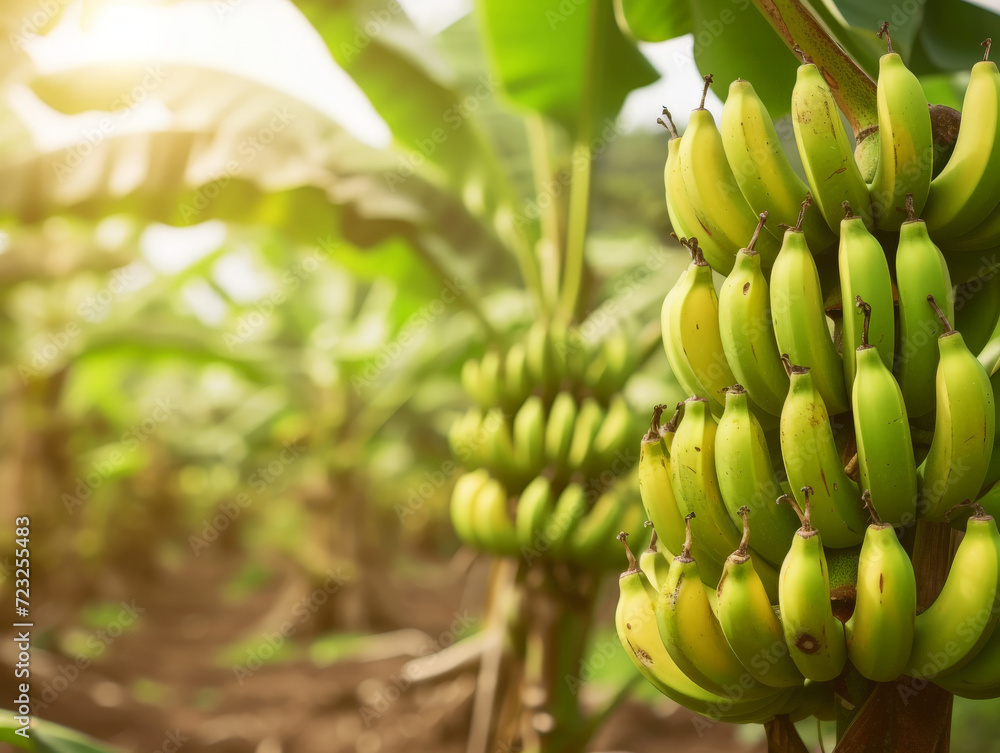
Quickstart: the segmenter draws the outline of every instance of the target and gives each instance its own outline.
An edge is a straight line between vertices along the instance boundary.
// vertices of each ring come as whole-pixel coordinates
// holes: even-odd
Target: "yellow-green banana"
[[[787,703],[794,690],[774,690],[772,695],[753,699],[725,697],[707,691],[689,678],[674,662],[660,639],[655,611],[655,604],[650,595],[652,588],[645,574],[636,565],[634,558],[629,550],[629,568],[619,578],[620,593],[615,618],[616,629],[621,644],[640,674],[663,694],[675,702],[697,713],[712,719],[733,722],[762,722],[770,718]]]
[[[913,644],[905,672],[914,677],[931,679],[948,674],[972,661],[993,634],[998,614],[996,603],[1000,572],[1000,539],[994,519],[979,508],[967,522],[966,532],[957,550],[943,588],[931,606],[916,617]]]
[[[981,224],[996,207],[1000,196],[1000,73],[995,63],[984,59],[973,66],[963,104],[959,131],[952,154],[942,171],[932,180],[923,216],[933,237],[941,243],[946,243],[953,235],[965,233]]]
[[[475,534],[476,545],[484,551],[498,555],[516,555],[520,549],[513,521],[508,508],[508,494],[503,484],[498,480],[490,478],[475,493],[472,515],[472,522]]]
[[[994,445],[996,418],[995,399],[989,377],[978,360],[966,347],[962,335],[954,330],[932,297],[928,296],[928,302],[936,311],[946,331],[938,338],[940,357],[936,377],[936,410],[933,437],[928,454],[917,470],[920,489],[918,515],[928,520],[943,521],[948,510],[966,500],[976,498],[986,475]]]
[[[670,552],[679,552],[684,538],[684,515],[680,512],[671,482],[671,459],[670,452],[676,428],[672,422],[661,433],[660,418],[666,406],[658,405],[654,407],[650,430],[641,438],[638,468],[638,482],[640,495],[644,509],[656,532],[663,532],[658,536]]]
[[[666,582],[670,564],[675,556],[659,542],[656,530],[649,525],[651,521],[645,521],[646,527],[651,527],[652,533],[648,547],[639,558],[639,567],[646,575],[654,589],[658,592],[661,585]]]
[[[520,407],[531,391],[531,380],[528,374],[527,367],[526,345],[522,342],[516,342],[508,350],[504,360],[502,389],[505,407],[513,411]]]
[[[754,553],[774,567],[780,567],[799,522],[791,508],[773,503],[782,490],[774,471],[765,436],[760,424],[750,411],[746,393],[738,384],[727,391],[725,411],[719,422],[715,439],[715,453],[716,471],[722,498],[733,522],[740,521],[740,510],[746,507],[755,523]]]
[[[954,303],[952,283],[948,268],[940,249],[931,241],[925,222],[917,218],[912,210],[912,202],[908,201],[909,219],[902,224],[895,262],[899,309],[900,337],[897,364],[897,380],[905,401],[908,415],[915,418],[926,414],[934,409],[934,378],[939,358],[937,339],[944,330],[938,318],[927,304],[927,296],[932,294],[952,321],[954,316]]]
[[[819,68],[810,62],[805,62],[799,67],[792,95],[792,122],[798,149],[810,188],[821,213],[832,231],[838,234],[843,213],[842,203],[847,200],[868,226],[872,227],[871,207],[868,188],[856,163],[851,145],[843,126],[837,106],[828,84]]]
[[[762,409],[775,416],[779,415],[787,392],[788,378],[782,365],[772,322],[769,286],[761,268],[760,257],[755,248],[755,242],[769,213],[764,212],[754,236],[746,246],[738,252],[733,269],[721,287],[718,297],[718,317],[722,346],[728,363],[735,377]]]
[[[611,468],[617,456],[628,443],[628,439],[635,427],[635,422],[630,408],[621,394],[615,394],[610,401],[608,409],[599,429],[595,436],[593,444],[593,453],[594,461],[591,469],[598,474]]]
[[[783,243],[770,277],[770,297],[772,321],[777,344],[780,352],[789,356],[793,363],[810,368],[813,373],[812,377],[828,410],[834,415],[849,408],[841,358],[833,342],[828,324],[818,270],[799,225],[785,232]],[[802,206],[808,206],[808,199]]]
[[[912,648],[916,611],[916,585],[914,571],[908,555],[902,546],[892,525],[882,522],[873,511],[873,521],[866,532],[859,559],[854,613],[845,625],[848,657],[857,670],[866,678],[879,682],[895,681],[906,669]]]
[[[885,255],[879,242],[869,232],[860,219],[851,212],[851,208],[845,205],[846,215],[841,223],[840,244],[838,258],[842,305],[842,360],[847,392],[851,395],[856,366],[855,351],[862,343],[862,330],[866,316],[854,305],[858,296],[871,306],[871,315],[868,324],[868,343],[876,348],[888,370],[893,368],[895,319],[892,285]]]
[[[481,468],[465,474],[458,479],[453,488],[450,506],[450,515],[453,527],[460,538],[465,542],[474,546],[478,545],[476,528],[473,521],[476,496],[481,489],[490,479],[489,472]]]
[[[933,141],[929,108],[921,84],[915,75],[907,69],[899,55],[893,51],[888,35],[888,25],[884,24],[880,34],[884,34],[889,45],[888,52],[880,58],[877,88],[877,103],[880,145],[880,154],[874,177],[870,186],[871,203],[876,227],[881,230],[897,231],[905,216],[896,208],[902,209],[904,196],[912,193],[915,211],[919,216],[927,200],[933,168]]]
[[[573,470],[582,470],[591,462],[594,456],[594,440],[600,428],[604,418],[604,410],[596,400],[588,397],[581,404],[574,426],[574,431],[567,458],[567,466]]]
[[[701,106],[692,112],[680,144],[679,161],[685,187],[701,229],[695,233],[696,237],[711,236],[722,248],[725,254],[715,258],[710,247],[705,247],[706,258],[709,264],[720,273],[727,274],[731,271],[737,250],[751,237],[757,224],[757,216],[745,200],[727,159],[721,135],[710,112],[704,108],[704,94]],[[757,242],[764,269],[769,269],[774,260],[779,245],[775,237],[765,233]],[[706,76],[705,94],[711,81],[711,76]]]
[[[515,515],[515,527],[519,545],[523,548],[531,548],[536,546],[539,535],[544,536],[544,530],[554,511],[555,504],[550,480],[544,476],[537,476],[522,491],[519,499]]]
[[[713,281],[712,271],[704,259],[697,239],[681,239],[692,253],[692,262],[666,299],[672,301],[668,312],[666,300],[663,311],[663,339],[671,368],[684,387],[696,386],[689,384],[692,378],[700,388],[693,393],[713,401],[718,407],[722,405],[722,390],[735,381],[724,351],[720,332],[719,303]]]
[[[748,550],[750,510],[745,506],[740,509],[744,529],[743,538],[737,550],[727,558],[717,592],[717,608],[719,621],[728,644],[747,671],[760,683],[773,687],[792,687],[802,685],[804,678],[791,660],[780,621],[773,609],[771,601],[754,567]]]
[[[545,453],[546,461],[556,466],[563,466],[566,462],[572,442],[577,414],[577,406],[574,396],[568,392],[559,392],[554,399],[547,418],[545,437]]]
[[[540,472],[545,462],[545,436],[546,422],[545,407],[541,397],[536,395],[528,397],[514,417],[512,438],[515,458],[521,474],[525,477],[533,477]]]
[[[725,696],[741,692],[750,697],[770,694],[772,690],[755,681],[731,649],[717,617],[712,608],[696,562],[690,554],[691,531],[689,526],[684,547],[671,563],[665,583],[660,588],[656,611],[656,617],[661,639],[670,656],[686,675],[708,691]]]
[[[791,226],[795,224],[800,210],[800,204],[809,190],[805,183],[798,177],[783,150],[769,114],[750,82],[738,79],[731,83],[720,121],[720,129],[727,158],[744,197],[755,213],[769,212],[774,228],[780,223]],[[814,208],[805,217],[803,229],[810,247],[820,252],[834,244],[837,239],[827,226],[819,210]]]
[[[832,613],[828,572],[821,534],[810,522],[810,507],[807,499],[802,517],[802,525],[795,534],[789,551],[781,567],[779,587],[779,601],[783,631],[790,655],[795,665],[806,678],[818,682],[828,681],[838,676],[845,666],[847,657],[844,626]]]
[[[853,546],[861,542],[867,523],[860,504],[860,492],[856,484],[845,473],[824,402],[813,382],[810,369],[791,364],[789,394],[781,415],[780,442],[788,481],[796,500],[804,506],[811,493],[811,521],[822,533],[827,545],[836,548]]]
[[[861,485],[870,496],[874,511],[889,524],[910,525],[916,520],[917,484],[914,455],[907,412],[901,390],[875,347],[869,340],[869,323],[874,317],[874,310],[859,295],[855,306],[864,312],[861,341],[856,352],[857,371],[853,384],[853,414]],[[845,299],[845,321],[847,316]]]
[[[683,413],[671,446],[671,482],[679,510],[686,516],[694,512],[697,516],[691,523],[694,540],[706,553],[700,564],[703,574],[712,585],[716,584],[726,557],[738,546],[740,535],[728,514],[722,499],[716,473],[715,444],[717,425],[704,398],[693,397],[684,402]]]

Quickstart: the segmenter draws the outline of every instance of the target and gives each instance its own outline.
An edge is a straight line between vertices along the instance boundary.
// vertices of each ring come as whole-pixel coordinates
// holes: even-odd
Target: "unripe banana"
[[[569,554],[569,542],[573,531],[586,514],[588,510],[588,499],[584,489],[579,483],[569,483],[560,495],[556,503],[554,511],[544,530],[545,536],[549,543],[552,555],[558,558],[566,558]]]
[[[556,359],[556,355],[548,323],[539,319],[530,327],[525,337],[526,359],[526,365],[529,376],[534,384],[543,386],[549,390],[557,390],[560,379],[560,375]]]
[[[740,510],[746,507],[755,523],[754,553],[774,567],[780,567],[799,522],[790,507],[777,505],[773,502],[783,491],[774,472],[765,436],[760,424],[750,411],[746,393],[738,384],[727,391],[725,412],[719,422],[715,440],[715,456],[717,477],[722,498],[734,524],[740,520]]]
[[[532,477],[540,472],[545,462],[545,408],[541,397],[536,395],[528,398],[515,415],[513,426],[513,442],[515,458],[521,473],[524,477]]]
[[[481,549],[492,554],[504,556],[518,554],[519,546],[513,520],[508,508],[508,494],[501,481],[490,478],[480,487],[475,496],[472,511],[472,522],[476,545]]]
[[[1000,610],[996,608],[997,588],[1000,583],[1000,539],[994,519],[979,508],[967,522],[966,532],[959,546],[942,590],[931,606],[916,617],[913,645],[907,664],[906,673],[914,677],[931,679],[948,674],[973,660],[993,633]]]
[[[512,345],[507,352],[504,360],[503,377],[503,390],[504,404],[511,410],[516,410],[524,401],[531,391],[531,382],[527,369],[526,345],[522,342],[517,342]]]
[[[544,533],[545,526],[553,515],[555,504],[552,491],[551,482],[544,476],[538,476],[529,483],[521,493],[518,503],[515,516],[515,527],[518,541],[522,549],[535,547],[537,538]]]
[[[926,414],[934,409],[934,378],[939,358],[937,339],[943,331],[943,326],[926,302],[928,295],[933,295],[951,321],[954,317],[954,302],[951,277],[941,251],[930,239],[925,222],[916,218],[911,202],[907,201],[909,219],[902,224],[895,262],[896,278],[899,304],[900,338],[897,366],[897,380],[906,404],[908,415],[915,418]]]
[[[832,339],[825,311],[824,300],[817,268],[802,231],[797,226],[786,231],[781,249],[771,274],[770,283],[771,314],[777,344],[780,352],[788,355],[792,362],[811,369],[814,381],[828,410],[834,414],[846,411],[849,406],[844,379],[844,367]],[[808,206],[808,199],[802,206]]]
[[[936,378],[937,407],[933,437],[927,456],[917,469],[920,484],[919,515],[927,520],[943,521],[948,510],[966,500],[977,497],[985,478],[994,446],[996,419],[993,390],[988,376],[976,357],[966,347],[961,334],[954,330],[933,299],[929,296],[929,302],[936,311],[945,329],[938,341],[940,356]]]
[[[592,567],[602,559],[601,554],[609,545],[614,543],[615,532],[621,529],[626,510],[630,503],[617,487],[612,487],[600,496],[571,532],[568,544],[570,557],[575,562]]]
[[[839,253],[838,257],[842,305],[842,360],[847,392],[851,395],[856,367],[855,351],[862,345],[862,331],[866,316],[854,304],[859,296],[872,308],[868,325],[869,344],[876,348],[888,370],[893,368],[895,319],[892,285],[885,255],[879,242],[872,236],[859,218],[853,215],[850,207],[845,205],[846,215],[841,224]]]
[[[636,426],[631,410],[623,397],[618,393],[611,398],[608,410],[593,441],[593,454],[594,462],[591,469],[599,473],[612,468],[617,456],[628,443],[629,437],[633,436],[633,432]]]
[[[652,533],[648,547],[639,558],[639,567],[646,575],[649,581],[658,594],[660,586],[666,582],[670,564],[675,556],[659,542],[656,530],[649,525],[650,521],[646,521],[646,525],[651,527]]]
[[[704,98],[712,79],[707,75],[701,107],[692,111],[687,128],[681,140],[679,160],[685,186],[699,224],[705,231],[696,233],[697,237],[710,236],[723,247],[725,255],[715,259],[709,246],[704,249],[708,263],[720,273],[727,274],[731,271],[736,253],[746,239],[752,236],[758,218],[744,198],[727,160],[721,136],[710,112],[704,108]],[[769,269],[775,258],[779,245],[775,237],[765,233],[757,242],[764,269]]]
[[[720,624],[729,646],[750,675],[763,684],[774,687],[792,687],[802,685],[804,678],[790,658],[780,621],[772,608],[772,603],[753,565],[748,549],[750,531],[749,520],[750,510],[745,506],[739,509],[743,522],[743,537],[737,550],[727,558],[718,588],[717,609]]]
[[[744,691],[747,697],[766,695],[772,692],[754,680],[731,649],[720,624],[711,606],[696,563],[690,553],[691,529],[688,525],[685,544],[670,566],[666,581],[661,587],[656,608],[656,617],[661,639],[671,657],[686,675],[708,691],[721,695],[731,695],[735,689]],[[688,516],[688,523],[696,516]]]
[[[547,421],[545,439],[545,455],[547,462],[559,467],[566,464],[572,442],[577,414],[577,404],[572,394],[568,392],[560,392],[555,398],[550,409]]]
[[[488,410],[497,406],[501,403],[503,391],[501,370],[503,365],[502,357],[497,350],[489,350],[484,355],[479,364],[478,383],[479,381],[478,392],[481,408]]]
[[[629,550],[629,568],[619,578],[620,593],[615,618],[617,634],[626,653],[643,677],[662,693],[675,702],[711,719],[735,722],[765,721],[773,716],[790,699],[793,690],[774,690],[772,695],[754,699],[735,699],[710,693],[693,681],[674,663],[659,637],[654,601],[650,598],[651,586],[645,574],[636,565],[634,558]]]
[[[601,353],[607,364],[607,368],[596,388],[597,394],[607,397],[616,393],[622,389],[630,377],[636,365],[635,360],[636,353],[632,343],[626,334],[620,331],[609,334],[602,342],[600,347]]]
[[[725,239],[714,237],[703,231],[684,183],[680,159],[681,139],[678,135],[669,112],[664,107],[663,112],[668,121],[657,120],[671,131],[672,136],[668,144],[668,152],[664,170],[664,178],[668,214],[674,234],[680,237],[690,237],[701,236],[701,248],[713,259],[725,260],[731,252],[723,244]]]
[[[595,457],[593,444],[604,419],[604,411],[598,402],[592,398],[586,398],[582,403],[574,425],[574,431],[567,458],[567,466],[573,470],[583,470],[589,466]]]
[[[877,101],[880,141],[880,157],[870,189],[875,225],[881,230],[896,231],[904,218],[896,209],[903,207],[903,197],[912,193],[915,212],[920,215],[927,200],[933,168],[933,141],[929,108],[920,83],[914,74],[906,68],[899,55],[892,51],[891,41],[888,36],[888,23],[878,32],[886,37],[889,52],[880,58],[877,91]]]
[[[962,109],[962,117],[953,152],[944,168],[931,182],[924,214],[924,218],[934,238],[944,244],[953,236],[970,231],[983,222],[996,207],[1000,196],[1000,74],[995,63],[985,59],[973,66]]]
[[[878,683],[896,680],[906,669],[912,648],[916,610],[916,584],[914,571],[908,555],[901,545],[892,525],[882,522],[873,511],[874,522],[867,529],[860,553],[854,613],[845,625],[848,656],[854,666],[865,677]]]
[[[820,532],[810,523],[810,506],[807,498],[800,528],[793,537],[793,543],[781,567],[779,587],[779,600],[783,630],[792,660],[804,677],[817,682],[828,681],[838,676],[845,666],[847,657],[844,626],[832,613],[827,565]]]
[[[480,361],[471,357],[464,362],[461,370],[460,379],[463,389],[476,403],[482,410],[488,410],[495,406],[486,402],[488,396],[483,393],[480,378]]]
[[[722,403],[721,390],[735,381],[723,348],[719,320],[719,303],[713,282],[712,271],[704,259],[697,239],[682,239],[682,243],[688,247],[692,256],[692,262],[665,301],[663,312],[663,339],[671,368],[682,385],[701,387],[692,393],[708,399],[721,409]],[[668,312],[667,299],[671,303]]]
[[[705,558],[700,564],[702,573],[713,586],[717,583],[724,560],[739,544],[740,535],[727,512],[721,496],[716,473],[715,444],[717,425],[704,399],[695,397],[683,402],[683,413],[671,446],[671,482],[678,508],[686,516],[693,512],[697,516],[690,524],[695,542],[705,551]]]
[[[772,415],[779,415],[787,392],[788,378],[782,365],[772,323],[769,288],[761,268],[760,257],[755,248],[756,240],[769,214],[763,212],[754,236],[746,246],[738,252],[733,270],[727,277],[719,293],[719,327],[724,353],[736,379],[749,392],[755,403]]]
[[[858,295],[856,307],[864,312],[861,343],[857,349],[857,372],[853,386],[853,413],[861,486],[866,489],[879,516],[889,524],[908,525],[916,520],[917,486],[916,470],[908,417],[901,390],[877,350],[869,341],[869,325],[874,316],[873,308]]]
[[[453,527],[460,538],[465,542],[473,546],[478,546],[476,527],[474,523],[474,508],[476,496],[481,489],[490,479],[489,473],[484,469],[480,468],[465,474],[458,479],[453,488],[450,506],[450,515]]]
[[[756,214],[769,213],[775,228],[778,222],[790,226],[795,224],[800,210],[800,204],[810,189],[796,174],[783,150],[769,113],[748,81],[738,79],[731,84],[721,117],[720,129],[726,154],[740,188],[746,200]],[[837,239],[827,226],[819,210],[814,208],[806,214],[802,227],[810,247],[820,252],[834,244]]]
[[[873,226],[868,188],[855,161],[851,145],[840,119],[839,111],[828,84],[818,67],[810,62],[805,62],[799,67],[792,95],[792,114],[795,137],[808,182],[819,209],[833,233],[839,233],[843,202],[847,200],[869,228]]]
[[[813,382],[810,369],[791,364],[789,394],[782,412],[780,434],[781,449],[789,484],[800,505],[804,506],[811,493],[811,521],[822,533],[827,545],[836,548],[849,547],[861,542],[866,526],[857,485],[845,473],[824,402]]]

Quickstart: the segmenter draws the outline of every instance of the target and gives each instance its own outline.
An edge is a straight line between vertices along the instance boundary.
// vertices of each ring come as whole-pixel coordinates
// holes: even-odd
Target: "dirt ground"
[[[223,554],[214,559],[191,561],[158,581],[119,585],[122,594],[143,594],[135,603],[142,611],[134,626],[108,642],[94,662],[78,669],[71,654],[33,649],[32,694],[46,705],[36,715],[73,727],[126,750],[148,753],[393,753],[462,752],[468,732],[475,684],[474,667],[415,684],[398,693],[392,690],[410,656],[405,652],[423,637],[447,634],[456,618],[478,608],[464,606],[481,597],[480,584],[455,585],[454,578],[426,578],[389,584],[383,598],[398,618],[397,631],[363,645],[362,652],[319,667],[305,656],[305,629],[276,640],[283,624],[300,622],[281,618],[306,613],[292,574],[280,574],[238,600],[225,592],[242,563]],[[665,700],[653,706],[629,700],[619,707],[591,745],[593,751],[662,752],[665,748],[695,753],[763,750],[763,746],[747,747],[727,724],[700,732],[688,712]],[[6,634],[0,650],[2,698],[14,698],[12,640]],[[252,656],[268,657],[268,634],[289,658],[257,665]],[[220,659],[221,652],[235,644],[250,646],[236,666]]]

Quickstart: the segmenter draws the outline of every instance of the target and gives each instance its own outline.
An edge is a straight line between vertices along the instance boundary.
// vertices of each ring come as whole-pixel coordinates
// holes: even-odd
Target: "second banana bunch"
[[[804,56],[792,95],[792,122],[804,177],[784,155],[773,122],[748,81],[732,82],[719,129],[702,101],[679,137],[665,109],[670,138],[665,173],[667,208],[675,232],[692,262],[664,299],[661,316],[664,348],[673,373],[689,395],[666,422],[660,405],[640,445],[639,494],[658,538],[621,577],[617,625],[621,642],[641,673],[666,695],[701,714],[726,721],[765,721],[778,714],[827,718],[833,713],[833,682],[849,666],[871,681],[888,682],[907,674],[968,698],[1000,697],[1000,634],[996,628],[1000,559],[1000,449],[996,443],[1000,352],[1000,73],[989,57],[988,39],[984,59],[974,65],[953,152],[935,150],[928,104],[919,82],[891,49],[882,57],[877,85],[879,145],[875,165],[857,161],[823,72]],[[943,591],[918,615],[912,553],[916,526],[950,525],[963,533]],[[713,272],[726,276],[718,290]]]
[[[454,422],[448,438],[455,457],[470,470],[455,483],[451,503],[451,519],[456,532],[466,544],[490,554],[570,563],[587,570],[607,570],[618,566],[621,552],[613,537],[618,530],[641,530],[644,517],[635,495],[635,416],[620,393],[635,367],[634,339],[621,331],[608,333],[594,346],[576,329],[561,329],[539,321],[502,354],[497,348],[465,363],[461,377],[466,393],[478,404]]]

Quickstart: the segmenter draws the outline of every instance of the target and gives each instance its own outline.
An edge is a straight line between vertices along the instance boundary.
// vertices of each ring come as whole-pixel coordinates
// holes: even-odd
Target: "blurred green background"
[[[0,525],[0,594],[13,603],[14,516],[31,516],[34,713],[129,751],[333,751],[464,750],[476,681],[476,642],[488,589],[488,562],[459,547],[446,516],[451,486],[460,471],[445,442],[449,425],[468,405],[457,380],[462,362],[494,343],[515,340],[535,318],[539,301],[561,306],[555,286],[561,246],[578,244],[583,258],[575,317],[588,332],[622,329],[649,343],[659,338],[659,304],[688,259],[670,238],[661,183],[667,136],[655,122],[664,103],[683,121],[700,96],[700,74],[712,70],[721,94],[736,75],[752,79],[776,117],[785,112],[796,63],[746,0],[651,3],[602,0],[371,0],[6,0],[0,10]],[[924,79],[930,100],[960,107],[969,55],[985,32],[975,4],[926,0],[894,27],[893,41]],[[690,715],[642,684],[597,735],[592,750],[760,750],[759,730],[693,724]],[[584,701],[596,706],[635,674],[612,633],[613,583],[600,602]],[[866,68],[875,66],[882,46],[869,32],[894,4],[819,1],[826,19]],[[1000,751],[997,703],[957,703],[954,748]],[[628,386],[630,401],[640,407],[681,397],[657,348]],[[14,699],[14,650],[4,628],[2,698]],[[471,650],[426,659],[457,642]]]

